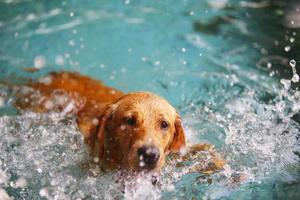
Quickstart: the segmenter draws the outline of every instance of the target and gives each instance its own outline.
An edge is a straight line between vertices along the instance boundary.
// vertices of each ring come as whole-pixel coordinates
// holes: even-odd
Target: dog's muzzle
[[[139,148],[137,152],[139,160],[139,164],[140,168],[152,169],[155,168],[156,165],[159,159],[160,155],[159,149],[157,147],[153,146],[141,146],[143,147]]]

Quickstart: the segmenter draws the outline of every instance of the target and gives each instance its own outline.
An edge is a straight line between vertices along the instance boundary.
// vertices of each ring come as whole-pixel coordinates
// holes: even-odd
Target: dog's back
[[[83,134],[85,138],[88,138],[91,132],[95,131],[99,119],[103,113],[106,105],[120,98],[123,94],[122,92],[110,87],[105,86],[101,82],[79,74],[71,72],[54,72],[36,81],[31,81],[26,87],[22,87],[17,94],[16,103],[17,107],[23,110],[31,110],[35,112],[59,111],[68,114],[70,113],[75,115],[80,130]]]

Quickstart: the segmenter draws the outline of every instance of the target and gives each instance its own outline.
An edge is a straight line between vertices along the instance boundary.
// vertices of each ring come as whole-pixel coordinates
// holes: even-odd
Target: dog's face
[[[175,110],[167,101],[160,97],[150,93],[142,92],[128,94],[122,97],[116,102],[108,106],[101,120],[97,135],[100,151],[100,157],[103,159],[103,168],[116,168],[118,167],[136,170],[155,170],[159,169],[163,166],[165,159],[165,154],[170,151],[178,151],[185,146],[185,137],[180,119]]]

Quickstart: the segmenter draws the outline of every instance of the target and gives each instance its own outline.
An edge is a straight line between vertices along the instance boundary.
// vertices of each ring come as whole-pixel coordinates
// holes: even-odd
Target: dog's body
[[[107,105],[115,101],[123,95],[121,91],[105,86],[99,81],[74,73],[67,72],[57,73],[54,72],[47,76],[41,78],[37,81],[32,82],[28,84],[29,90],[23,90],[18,93],[16,105],[23,110],[28,109],[36,112],[59,111],[64,111],[66,114],[71,113],[75,115],[77,123],[81,133],[84,135],[84,138],[90,138],[91,134],[95,132],[98,124],[98,121],[102,115]]]
[[[107,169],[116,169],[120,168],[138,170],[157,170],[161,168],[165,161],[165,156],[170,152],[178,152],[186,146],[185,134],[181,124],[180,118],[175,109],[165,100],[158,96],[148,92],[140,92],[125,94],[115,89],[105,86],[100,82],[76,73],[64,72],[59,73],[53,73],[27,85],[32,89],[26,89],[19,92],[16,102],[17,107],[24,109],[28,109],[38,112],[43,112],[56,110],[75,115],[78,126],[80,131],[83,135],[87,144],[95,151],[96,150],[102,162],[102,168]],[[217,168],[222,168],[224,164],[219,164]]]

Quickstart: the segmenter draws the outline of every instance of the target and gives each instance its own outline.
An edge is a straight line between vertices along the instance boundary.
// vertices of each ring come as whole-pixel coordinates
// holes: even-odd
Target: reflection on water
[[[5,0],[0,3],[0,74],[1,82],[20,83],[27,79],[39,77],[49,71],[58,70],[78,71],[125,91],[147,90],[160,94],[174,104],[182,115],[189,143],[207,142],[215,145],[218,150],[228,161],[224,170],[209,176],[198,173],[188,173],[187,167],[176,167],[176,160],[165,166],[160,174],[141,174],[129,175],[123,172],[103,173],[98,169],[97,160],[90,156],[72,118],[53,113],[43,115],[31,113],[17,113],[13,106],[14,90],[11,86],[1,84],[0,89],[0,153],[0,194],[2,198],[29,199],[183,199],[295,199],[299,196],[299,153],[300,111],[299,75],[299,6],[297,1],[240,1],[236,0],[202,1],[183,0],[176,3],[170,0],[157,2],[120,1],[113,4],[111,1],[97,1],[86,3],[78,1],[31,1]]]

